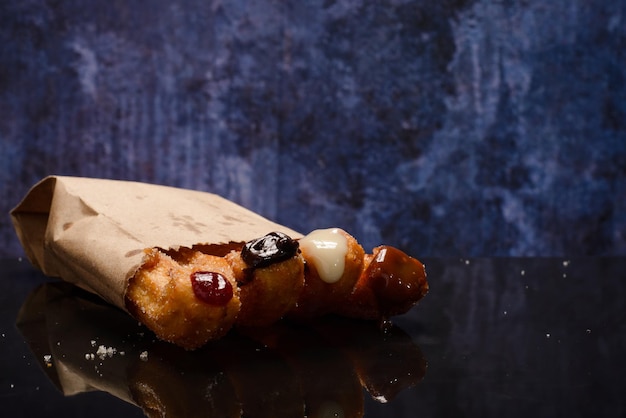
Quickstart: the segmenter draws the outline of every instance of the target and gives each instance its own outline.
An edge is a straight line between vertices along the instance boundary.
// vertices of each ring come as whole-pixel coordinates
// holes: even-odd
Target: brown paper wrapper
[[[215,194],[136,182],[76,177],[50,176],[37,183],[10,214],[18,236],[30,261],[47,275],[64,279],[97,294],[114,305],[126,310],[124,298],[128,282],[143,262],[145,249],[158,247],[167,250],[206,244],[216,254],[223,253],[228,248],[262,236],[272,231],[280,231],[294,238],[300,238],[301,234],[276,223]]]

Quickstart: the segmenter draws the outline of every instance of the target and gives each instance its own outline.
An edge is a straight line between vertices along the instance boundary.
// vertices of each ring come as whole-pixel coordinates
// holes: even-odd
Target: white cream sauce
[[[320,277],[324,282],[332,284],[340,280],[344,272],[345,266],[345,259],[348,249],[348,245],[347,240],[340,229],[336,228],[314,230],[299,241],[300,247],[307,262],[311,262],[314,266]]]

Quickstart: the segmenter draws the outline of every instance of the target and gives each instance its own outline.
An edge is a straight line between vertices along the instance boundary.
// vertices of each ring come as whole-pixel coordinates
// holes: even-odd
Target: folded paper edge
[[[47,176],[32,186],[22,200],[10,211],[10,215],[14,229],[27,257],[32,264],[47,274],[45,270],[44,260],[45,236],[52,199],[57,181],[57,176]],[[25,228],[30,228],[27,232]]]

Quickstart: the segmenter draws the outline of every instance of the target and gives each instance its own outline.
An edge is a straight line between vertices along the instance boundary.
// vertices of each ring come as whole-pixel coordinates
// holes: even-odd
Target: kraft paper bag
[[[182,247],[192,248],[201,246],[204,252],[217,255],[224,255],[233,248],[240,248],[242,244],[273,231],[280,231],[296,239],[303,235],[269,220],[216,194],[137,182],[62,176],[50,176],[37,183],[11,212],[14,227],[30,261],[47,275],[61,278],[97,294],[115,306],[126,309],[124,297],[128,282],[143,262],[146,249],[157,248],[176,250]]]

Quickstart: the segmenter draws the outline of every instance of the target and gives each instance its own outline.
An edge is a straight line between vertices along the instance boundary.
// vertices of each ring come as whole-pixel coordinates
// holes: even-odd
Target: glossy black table
[[[80,290],[43,276],[24,260],[0,261],[0,400],[4,416],[42,417],[47,416],[79,417],[146,416],[141,408],[167,410],[170,416],[316,416],[417,417],[626,417],[626,258],[544,258],[502,259],[425,259],[431,291],[415,309],[393,320],[394,327],[383,333],[374,324],[330,318],[305,324],[286,323],[255,334],[236,333],[193,354],[154,340],[151,333],[119,311]]]

